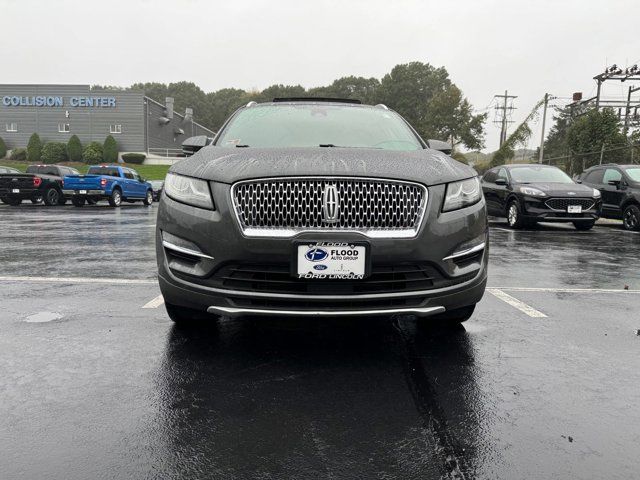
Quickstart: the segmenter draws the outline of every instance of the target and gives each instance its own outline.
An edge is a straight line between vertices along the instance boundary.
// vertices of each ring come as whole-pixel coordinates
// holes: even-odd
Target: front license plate
[[[87,192],[87,190],[79,190],[79,192],[77,193],[82,194],[86,194]]]
[[[20,189],[12,189],[12,193],[20,193]]]
[[[320,279],[361,279],[365,277],[366,263],[366,246],[353,244],[345,242],[316,242],[297,245],[297,272],[298,278]]]
[[[568,213],[582,213],[582,206],[578,205],[571,205],[567,207],[568,209]]]

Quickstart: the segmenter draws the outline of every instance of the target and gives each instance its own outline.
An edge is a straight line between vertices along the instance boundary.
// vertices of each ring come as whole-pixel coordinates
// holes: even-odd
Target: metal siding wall
[[[175,112],[171,121],[167,124],[161,124],[159,121],[160,117],[164,116],[164,107],[153,101],[148,101],[148,148],[158,148],[181,149],[181,144],[185,139],[195,135],[206,135],[213,136],[211,131],[192,122],[183,122],[183,117]],[[175,134],[175,128],[182,128],[185,134]]]
[[[122,134],[113,134],[120,151],[144,151],[144,94],[140,92],[127,92],[90,90],[88,85],[0,85],[0,98],[7,96],[62,96],[64,100],[64,107],[3,106],[0,101],[0,135],[5,141],[9,149],[26,146],[32,133],[38,132],[43,142],[52,141],[67,142],[70,136],[74,134],[78,136],[83,144],[93,141],[103,142],[110,133],[110,124],[122,124]],[[70,97],[116,97],[116,107],[71,107]],[[18,133],[6,132],[5,123],[18,123]],[[58,132],[58,123],[69,123],[71,131],[67,133]],[[69,118],[64,115],[68,110]]]

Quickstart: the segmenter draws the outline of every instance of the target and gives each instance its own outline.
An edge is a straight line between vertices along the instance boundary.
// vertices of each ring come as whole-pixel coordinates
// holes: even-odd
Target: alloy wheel
[[[512,226],[516,224],[518,217],[518,212],[517,207],[514,202],[509,208],[508,215],[508,222],[510,226]]]
[[[625,211],[624,218],[625,227],[630,230],[634,230],[637,229],[640,222],[640,220],[637,216],[635,209],[629,208]]]

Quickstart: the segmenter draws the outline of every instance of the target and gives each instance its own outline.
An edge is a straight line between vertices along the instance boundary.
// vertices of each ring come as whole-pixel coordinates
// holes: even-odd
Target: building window
[[[113,124],[115,125],[110,125],[110,133],[113,134],[118,134],[122,133],[122,125],[120,124]]]
[[[65,133],[70,132],[70,124],[66,123],[59,123],[58,126],[58,132],[61,133]]]
[[[7,123],[6,126],[6,132],[18,132],[18,127],[17,123]]]

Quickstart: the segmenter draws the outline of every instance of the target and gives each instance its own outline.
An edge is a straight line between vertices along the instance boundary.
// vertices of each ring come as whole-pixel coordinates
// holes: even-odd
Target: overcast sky
[[[444,67],[478,111],[486,111],[494,96],[507,90],[517,96],[513,120],[522,119],[545,92],[566,98],[576,90],[593,95],[596,87],[592,77],[603,70],[606,64],[630,65],[640,61],[639,34],[640,0],[605,0],[543,1],[455,0],[426,1],[414,0],[239,0],[217,1],[184,0],[70,1],[0,0],[2,83],[67,83],[125,85],[146,81],[170,82],[183,80],[196,82],[206,92],[226,87],[260,89],[275,83],[298,84],[308,87],[324,85],[344,75],[381,77],[397,64],[417,60]],[[493,126],[494,110],[490,109],[485,149],[494,150],[498,142],[498,127]],[[625,95],[627,84],[615,83],[604,93],[609,96]],[[529,147],[537,147],[539,130]]]

